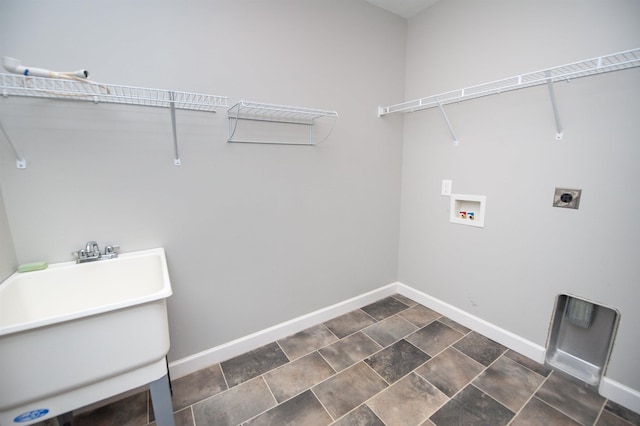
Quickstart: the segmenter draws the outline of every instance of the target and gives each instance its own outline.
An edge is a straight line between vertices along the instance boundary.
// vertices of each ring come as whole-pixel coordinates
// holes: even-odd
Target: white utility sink
[[[116,258],[78,264],[71,262],[52,264],[45,270],[13,274],[0,285],[0,426],[26,425],[59,415],[160,379],[167,375],[166,356],[169,346],[166,300],[172,293],[164,249],[159,248],[120,255]]]

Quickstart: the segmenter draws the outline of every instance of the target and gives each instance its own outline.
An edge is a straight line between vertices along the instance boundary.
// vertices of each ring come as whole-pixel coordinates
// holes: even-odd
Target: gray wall
[[[226,109],[216,114],[177,111],[182,166],[174,167],[169,110],[42,100],[0,99],[0,118],[30,164],[26,170],[17,170],[7,143],[0,143],[0,178],[19,262],[42,259],[52,262],[70,260],[70,254],[89,239],[121,245],[123,252],[161,246],[166,248],[174,292],[169,304],[172,361],[358,295],[396,280],[400,201],[402,119],[379,120],[374,112],[382,99],[401,99],[404,88],[406,21],[362,1],[325,0],[215,1],[76,1],[48,2],[15,0],[0,4],[0,54],[19,58],[27,65],[58,70],[86,68],[94,81],[231,96],[231,104],[240,99],[339,111],[340,116],[330,138],[316,147],[227,144]]]
[[[544,347],[556,295],[563,293],[576,294],[620,310],[621,321],[607,376],[634,389],[640,389],[640,371],[638,367],[640,311],[638,307],[640,266],[636,249],[640,225],[636,213],[640,208],[640,173],[638,168],[640,123],[640,68],[556,84],[555,91],[565,132],[563,141],[555,140],[555,123],[547,89],[543,86],[450,105],[445,109],[461,143],[456,147],[437,108],[407,115],[405,121],[399,281],[427,293]],[[407,83],[405,99],[409,100],[640,46],[640,1],[479,1],[445,0],[409,21],[407,45]],[[453,179],[453,193],[487,195],[485,229],[449,223],[449,197],[440,195],[441,179]],[[582,188],[583,196],[579,210],[552,208],[554,187]]]
[[[14,272],[17,267],[17,261],[14,249],[13,242],[6,214],[4,202],[1,191],[0,192],[0,281],[4,280]]]

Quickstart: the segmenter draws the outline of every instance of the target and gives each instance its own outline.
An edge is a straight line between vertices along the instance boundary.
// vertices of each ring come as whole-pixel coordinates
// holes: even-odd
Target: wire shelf
[[[11,74],[0,74],[0,93],[4,96],[17,96],[42,98],[91,101],[97,103],[111,103],[168,108],[173,107],[177,109],[213,112],[220,107],[227,107],[228,97],[186,92],[99,83],[88,81],[34,77]]]
[[[241,101],[228,109],[229,116],[235,114],[235,117],[243,118],[260,119],[267,121],[281,122],[299,124],[313,124],[316,119],[323,117],[338,117],[337,112],[331,111],[307,108],[243,101]]]
[[[178,166],[182,164],[179,155],[175,109],[198,111],[215,112],[218,107],[228,107],[228,97],[186,92],[98,83],[86,80],[34,77],[12,74],[0,74],[0,95],[5,97],[14,96],[63,100],[84,101],[98,103],[107,103],[166,108],[170,109],[174,147],[174,164]],[[27,167],[27,162],[0,124],[0,130],[11,146],[16,156],[16,167],[23,169]]]
[[[387,114],[399,112],[412,112],[476,98],[524,88],[593,75],[636,67],[640,66],[640,48],[637,48],[555,67],[511,77],[499,80],[426,97],[389,106],[382,106],[378,108],[378,115],[382,116]]]
[[[262,103],[247,101],[240,101],[228,109],[229,129],[229,135],[228,142],[260,143],[283,144],[306,145],[315,145],[327,139],[332,130],[339,113],[335,111]],[[254,139],[247,139],[243,137],[236,137],[236,132],[238,129],[238,123],[243,120],[268,122],[310,126],[308,141],[269,140],[268,138]],[[322,139],[318,140],[315,134],[315,128],[319,121],[324,118],[331,120],[331,126],[327,133]]]

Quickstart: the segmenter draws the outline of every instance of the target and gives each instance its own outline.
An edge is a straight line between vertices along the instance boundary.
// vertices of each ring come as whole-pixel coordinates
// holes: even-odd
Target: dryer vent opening
[[[565,372],[593,386],[598,385],[604,373],[613,342],[619,319],[619,315],[616,310],[584,299],[567,295],[559,295],[557,300],[549,336],[546,354],[546,363],[550,366]]]

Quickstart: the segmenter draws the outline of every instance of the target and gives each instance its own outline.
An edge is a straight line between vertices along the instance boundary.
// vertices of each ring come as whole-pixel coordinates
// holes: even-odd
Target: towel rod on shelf
[[[96,103],[109,103],[166,108],[170,109],[170,113],[172,124],[174,148],[174,165],[180,165],[176,127],[175,109],[198,111],[215,112],[218,107],[227,107],[228,97],[222,96],[168,90],[98,83],[86,80],[73,80],[53,78],[37,77],[9,74],[0,74],[0,94],[4,97],[15,96],[65,100],[84,101]],[[26,168],[26,163],[17,150],[14,144],[9,140],[18,160],[22,162],[22,168]],[[5,136],[9,139],[4,130]]]
[[[557,132],[556,139],[562,139],[562,130],[552,84],[559,81],[567,81],[571,79],[627,69],[640,66],[640,48],[636,48],[559,66],[545,69],[443,93],[388,106],[378,106],[378,117],[399,112],[413,112],[436,107],[440,109],[457,145],[457,138],[444,111],[443,105],[455,103],[490,95],[498,94],[509,91],[541,85],[548,85],[550,95],[556,121]]]

